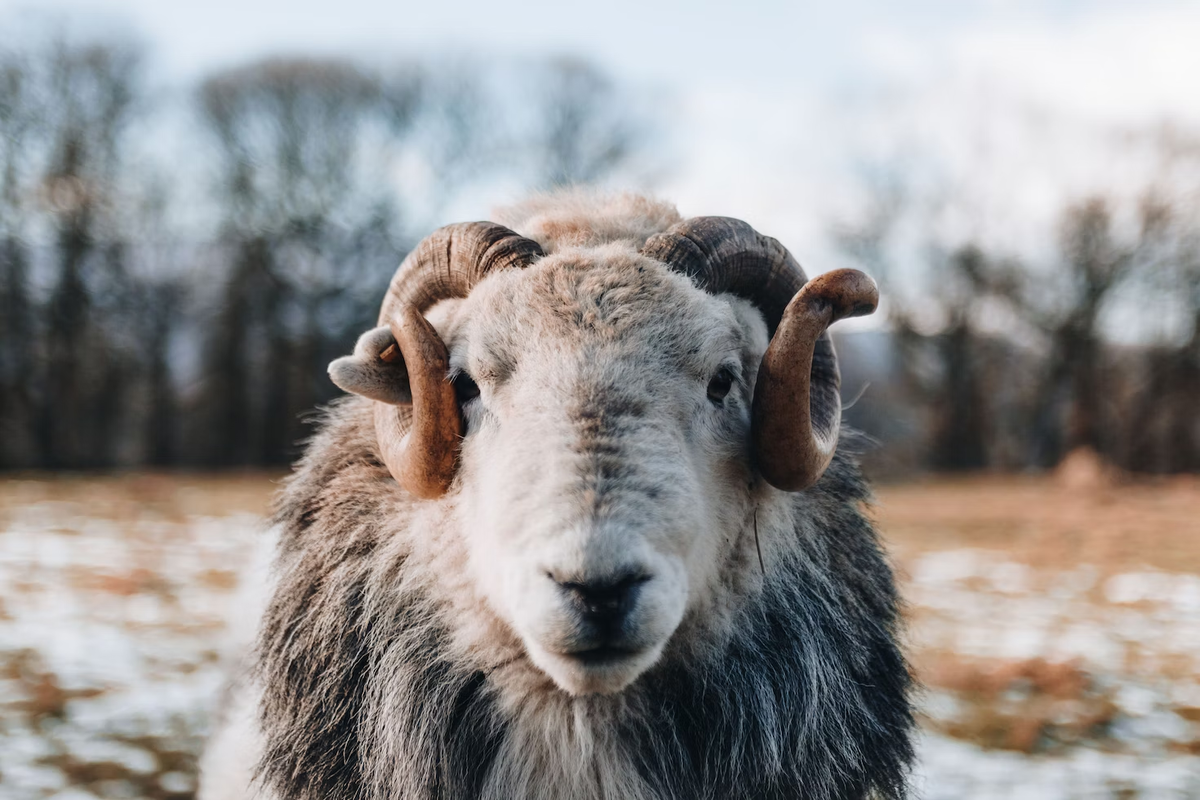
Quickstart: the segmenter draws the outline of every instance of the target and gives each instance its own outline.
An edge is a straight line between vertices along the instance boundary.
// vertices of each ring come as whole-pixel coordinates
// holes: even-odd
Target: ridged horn
[[[772,339],[761,363],[755,388],[752,415],[752,441],[755,464],[766,481],[784,491],[801,491],[816,482],[832,460],[841,426],[840,376],[835,352],[826,330],[833,322],[846,317],[873,313],[879,300],[875,282],[858,270],[844,269],[825,274],[809,282],[799,264],[777,240],[760,234],[743,221],[724,217],[699,217],[686,220],[647,240],[641,252],[691,277],[699,287],[713,293],[732,293],[754,303],[764,315]]]
[[[440,228],[420,242],[396,270],[381,308],[379,324],[388,324],[398,308],[412,306],[422,313],[442,299],[466,297],[470,290],[484,277],[492,272],[513,267],[522,268],[543,254],[540,244],[496,223],[486,222],[456,223]]]
[[[434,499],[447,492],[457,471],[459,444],[464,426],[450,379],[447,347],[422,314],[442,299],[466,297],[470,290],[489,273],[506,268],[523,268],[542,255],[540,244],[490,221],[444,226],[420,242],[396,270],[381,308],[379,324],[390,329],[392,335],[366,337],[378,351],[351,356],[367,363],[349,366],[342,358],[331,366],[331,375],[338,379],[359,374],[396,380],[407,376],[411,404],[381,402],[378,386],[363,385],[375,395],[375,428],[381,455],[389,471],[401,486],[419,498]],[[364,394],[352,385],[338,384],[349,391]],[[401,389],[394,396],[405,396]]]

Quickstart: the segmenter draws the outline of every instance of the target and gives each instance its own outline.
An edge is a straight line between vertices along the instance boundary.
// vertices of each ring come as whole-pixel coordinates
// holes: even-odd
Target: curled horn
[[[456,472],[463,425],[453,387],[448,379],[449,361],[446,345],[422,314],[440,300],[465,297],[480,280],[495,270],[524,267],[543,254],[539,244],[489,221],[444,226],[419,243],[400,266],[392,280],[380,312],[379,327],[360,338],[355,354],[331,363],[330,376],[342,389],[375,399],[375,426],[382,459],[397,482],[416,497],[433,499],[447,492]]]
[[[423,312],[442,299],[465,297],[478,282],[492,272],[512,267],[523,268],[544,253],[536,241],[523,237],[506,227],[490,222],[473,222],[449,225],[439,229],[420,242],[399,267],[391,282],[380,312],[380,324],[388,324],[398,308],[410,305]]]
[[[649,239],[641,252],[691,277],[701,288],[714,293],[732,293],[751,301],[763,312],[772,339],[761,363],[755,387],[752,416],[752,439],[755,462],[763,477],[774,487],[787,491],[801,491],[817,481],[832,460],[839,435],[841,410],[839,369],[827,328],[839,319],[873,313],[879,300],[876,285],[867,275],[852,269],[836,270],[809,281],[795,259],[777,240],[760,234],[743,221],[722,217],[698,217],[684,221]]]

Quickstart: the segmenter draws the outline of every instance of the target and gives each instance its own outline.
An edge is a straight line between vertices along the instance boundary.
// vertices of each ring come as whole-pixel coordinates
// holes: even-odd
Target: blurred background
[[[0,797],[191,797],[231,624],[252,588],[255,544],[275,486],[311,431],[312,411],[337,395],[324,368],[373,323],[387,281],[407,250],[439,224],[477,218],[537,190],[582,183],[673,199],[683,215],[736,215],[785,243],[811,274],[849,265],[871,272],[883,289],[881,313],[838,331],[847,419],[875,442],[863,457],[879,491],[872,511],[896,560],[908,602],[910,654],[922,682],[922,762],[913,781],[923,797],[1200,798],[1200,203],[1200,8],[1187,0],[774,3],[608,3],[602,8],[527,0],[503,8],[476,0],[395,7],[375,0],[0,3]]]

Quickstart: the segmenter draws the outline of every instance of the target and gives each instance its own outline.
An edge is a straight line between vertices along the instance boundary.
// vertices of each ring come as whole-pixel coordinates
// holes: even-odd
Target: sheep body
[[[274,584],[251,669],[230,702],[236,708],[210,748],[203,791],[214,798],[221,780],[246,781],[246,763],[258,759],[257,797],[302,800],[457,798],[613,800],[902,797],[912,751],[908,670],[897,645],[897,599],[892,575],[862,506],[869,494],[845,442],[819,482],[804,493],[786,494],[757,482],[728,431],[713,432],[696,454],[667,454],[675,460],[712,457],[720,465],[672,495],[669,458],[635,450],[630,458],[660,459],[634,476],[589,465],[587,490],[572,484],[572,502],[601,504],[607,495],[645,515],[700,509],[695,529],[712,539],[707,567],[689,572],[690,602],[656,659],[630,683],[593,692],[563,691],[563,680],[535,663],[509,615],[481,587],[495,558],[477,535],[481,511],[454,493],[437,502],[415,502],[397,487],[378,453],[372,402],[356,396],[334,404],[280,497],[274,522],[279,538]],[[524,276],[494,276],[478,302],[504,310],[504,326],[523,320],[514,345],[535,349],[559,328],[587,327],[614,362],[638,358],[646,344],[622,333],[627,325],[663,341],[687,333],[643,317],[656,302],[693,302],[696,319],[719,313],[739,331],[748,374],[767,345],[762,317],[742,300],[705,296],[636,253],[646,239],[680,220],[672,207],[634,196],[570,194],[535,199],[510,211],[508,225],[540,243],[547,255]],[[640,408],[629,422],[611,409],[656,391],[652,381],[639,389],[631,366],[619,375],[636,396],[597,399],[581,418],[635,426],[656,412]],[[540,314],[548,297],[562,304],[553,317],[523,317],[507,303],[535,281]],[[427,315],[451,342],[464,324],[464,303],[445,303]],[[578,359],[571,386],[608,386],[603,367]],[[464,442],[464,486],[474,480],[472,444]],[[546,515],[516,499],[498,513]],[[563,439],[545,446],[579,450],[579,441]],[[553,471],[569,475],[584,468],[572,461]]]

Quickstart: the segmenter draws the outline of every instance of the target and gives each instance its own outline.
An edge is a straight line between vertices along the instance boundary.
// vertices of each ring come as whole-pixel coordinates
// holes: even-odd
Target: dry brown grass
[[[1200,478],[1188,477],[1152,482],[1101,484],[1079,487],[1049,477],[976,476],[879,487],[874,513],[888,543],[902,560],[927,551],[972,547],[1002,552],[1006,558],[1041,568],[1068,568],[1088,562],[1106,573],[1148,567],[1171,571],[1200,573]]]
[[[157,473],[135,472],[106,475],[31,473],[8,476],[0,481],[0,528],[8,521],[8,511],[17,507],[46,502],[70,502],[90,517],[120,521],[152,514],[175,522],[194,516],[221,516],[241,512],[263,515],[268,512],[273,493],[286,472],[247,471],[214,474],[194,473]]]
[[[926,725],[954,738],[973,742],[985,748],[1011,750],[1027,753],[1048,753],[1083,744],[1108,746],[1111,725],[1119,712],[1110,688],[1104,686],[1078,662],[1052,662],[1039,658],[1003,661],[970,659],[954,653],[921,653],[917,668],[925,686],[952,693],[962,706],[960,712],[950,719],[926,719]]]

